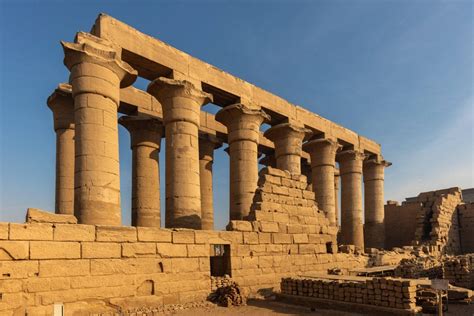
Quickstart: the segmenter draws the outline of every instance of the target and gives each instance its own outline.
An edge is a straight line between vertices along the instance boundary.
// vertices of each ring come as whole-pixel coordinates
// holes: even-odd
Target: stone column
[[[75,190],[74,209],[80,223],[98,225],[121,225],[120,188],[118,134],[117,112],[119,103],[120,88],[126,87],[132,84],[136,78],[136,71],[120,59],[120,54],[110,42],[86,33],[77,33],[74,43],[61,42],[65,53],[64,63],[70,71],[70,80],[74,100],[76,136],[75,141]]]
[[[159,158],[160,147],[163,127],[160,121],[156,119],[148,117],[138,117],[128,116],[119,118],[119,123],[125,127],[130,132],[131,138],[132,160],[132,226],[161,227],[160,208],[160,181]]]
[[[336,225],[339,226],[339,198],[338,200],[339,194],[340,175],[340,172],[338,168],[335,168],[334,177],[335,203],[335,209],[336,221]]]
[[[311,131],[301,126],[289,123],[284,123],[273,126],[264,133],[264,136],[274,142],[275,148],[276,165],[278,169],[288,171],[292,174],[301,174],[301,162],[302,142],[306,135],[310,134]]]
[[[201,229],[201,198],[199,152],[198,129],[200,125],[200,109],[202,105],[212,101],[212,96],[194,87],[193,83],[183,80],[177,80],[160,77],[149,84],[148,91],[162,104],[166,139],[166,209],[165,226],[169,228],[180,228]]]
[[[366,160],[363,165],[364,195],[365,217],[364,234],[366,247],[384,249],[385,232],[384,225],[384,169],[392,164],[379,157],[378,158]]]
[[[267,167],[271,167],[276,168],[276,160],[274,155],[272,154],[265,154],[265,155],[263,158],[259,159],[259,164],[261,164]]]
[[[330,139],[315,139],[304,144],[305,151],[309,152],[311,160],[312,178],[313,191],[315,192],[316,201],[320,209],[324,211],[329,221],[330,225],[336,226],[334,179],[335,162],[336,152],[341,146],[335,141]]]
[[[213,196],[213,170],[214,150],[220,147],[223,144],[217,138],[210,135],[204,135],[199,138],[200,185],[201,191],[201,230],[214,230],[214,219]]]
[[[338,154],[337,156],[340,168],[340,174],[342,187],[341,196],[341,242],[344,244],[351,244],[357,246],[362,252],[364,249],[364,239],[362,219],[362,163],[365,157],[365,154],[356,150],[347,150]]]
[[[248,106],[240,103],[225,107],[216,114],[216,120],[227,126],[229,147],[230,163],[230,220],[243,220],[248,216],[253,200],[257,186],[258,178],[258,148],[260,129],[261,124],[265,121],[271,118],[257,106]]]
[[[74,137],[75,133],[74,118],[74,103],[71,94],[71,87],[67,84],[60,84],[53,94],[48,98],[47,103],[53,113],[54,121],[54,128],[56,135],[56,174],[55,197],[55,212],[58,214],[74,214]]]

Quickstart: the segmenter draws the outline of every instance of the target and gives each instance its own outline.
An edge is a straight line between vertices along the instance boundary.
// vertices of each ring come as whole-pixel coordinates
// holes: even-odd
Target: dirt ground
[[[309,308],[296,306],[274,301],[250,300],[246,306],[227,308],[222,307],[208,308],[197,308],[178,311],[175,315],[199,315],[197,316],[223,315],[227,316],[234,315],[306,315],[331,316],[336,316],[363,315],[363,314],[329,310],[317,310],[312,312]],[[444,313],[443,315],[450,316],[474,316],[474,305],[449,305],[449,311]]]

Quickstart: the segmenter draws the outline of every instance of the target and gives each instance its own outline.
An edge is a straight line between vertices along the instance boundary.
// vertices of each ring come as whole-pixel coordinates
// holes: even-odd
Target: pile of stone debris
[[[399,264],[395,269],[394,274],[396,277],[407,278],[430,278],[428,279],[442,278],[443,274],[441,262],[440,260],[433,256],[417,256],[415,257],[402,259]]]
[[[443,262],[443,270],[444,278],[450,280],[450,283],[457,286],[466,288],[470,289],[474,289],[474,254],[469,254],[446,258]]]
[[[242,292],[242,290],[237,283],[232,280],[228,275],[221,277],[211,277],[211,287],[213,291],[208,298],[211,302],[225,307],[246,305],[246,299]]]
[[[173,314],[180,311],[197,308],[205,308],[211,312],[211,309],[215,308],[215,305],[210,302],[206,301],[197,302],[182,304],[173,304],[151,307],[142,307],[130,309],[125,309],[127,310],[122,309],[119,311],[120,315],[129,316],[145,315],[149,316]],[[113,313],[112,315],[117,315],[119,314]]]

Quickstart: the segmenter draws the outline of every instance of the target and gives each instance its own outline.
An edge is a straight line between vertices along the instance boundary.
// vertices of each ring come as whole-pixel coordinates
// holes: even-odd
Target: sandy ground
[[[173,315],[196,315],[200,316],[221,315],[298,315],[340,316],[359,315],[363,315],[363,314],[329,310],[317,310],[312,312],[309,308],[301,307],[287,304],[275,301],[269,301],[253,300],[248,302],[247,306],[227,308],[220,307],[210,308],[197,308],[180,311]],[[449,311],[444,313],[443,315],[450,316],[474,316],[474,305],[449,305]]]

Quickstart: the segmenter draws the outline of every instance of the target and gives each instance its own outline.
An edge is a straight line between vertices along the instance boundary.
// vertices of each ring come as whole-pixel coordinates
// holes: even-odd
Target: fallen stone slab
[[[73,224],[77,224],[77,219],[74,215],[64,214],[57,214],[42,210],[34,208],[28,208],[26,218],[26,223],[52,223]]]

